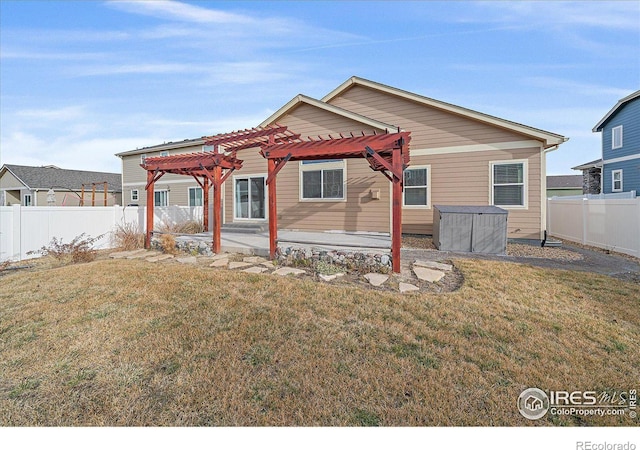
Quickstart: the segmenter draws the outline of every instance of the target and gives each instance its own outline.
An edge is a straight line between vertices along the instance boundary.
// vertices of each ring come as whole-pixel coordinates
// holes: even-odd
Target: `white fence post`
[[[585,198],[582,202],[582,236],[581,243],[586,246],[588,234],[589,228],[588,226],[589,222],[589,200]]]
[[[18,261],[22,260],[21,233],[21,227],[22,217],[21,210],[22,208],[20,204],[12,205],[13,211],[13,225],[12,248],[11,257],[15,257],[17,254]]]

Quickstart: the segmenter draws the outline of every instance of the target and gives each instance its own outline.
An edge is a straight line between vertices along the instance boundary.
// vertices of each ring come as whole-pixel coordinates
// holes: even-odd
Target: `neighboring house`
[[[583,175],[556,175],[554,176],[547,176],[546,179],[547,197],[550,198],[556,196],[565,196],[582,195],[583,191]]]
[[[121,174],[62,169],[52,166],[37,167],[6,164],[0,168],[0,206],[8,206],[18,204],[25,206],[80,206],[84,183],[84,206],[92,206],[93,185],[95,182],[95,193],[94,200],[96,206],[104,206],[104,183],[107,182],[107,205],[122,204],[121,186]]]
[[[403,233],[432,234],[433,205],[496,205],[509,210],[509,237],[540,239],[545,228],[546,216],[546,153],[567,140],[562,136],[353,76],[320,100],[298,95],[262,122],[261,127],[278,123],[305,137],[367,132],[382,133],[399,129],[411,132],[410,152],[411,162],[405,173],[403,204]],[[357,231],[389,233],[391,226],[391,183],[381,174],[373,172],[364,158],[287,164],[277,176],[279,227],[283,229]],[[244,161],[242,169],[233,173],[223,185],[223,223],[258,223],[267,221],[266,188],[267,161],[254,148],[238,151],[238,158]],[[118,153],[122,160],[124,201],[145,204],[146,173],[139,165],[144,157],[206,151],[202,138],[169,143]],[[175,175],[165,175],[155,186],[155,205],[202,205],[202,192],[194,179]]]
[[[598,159],[572,168],[574,170],[578,170],[582,171],[582,194],[600,194],[602,191],[601,186],[602,159]]]
[[[593,132],[602,132],[602,190],[604,194],[635,191],[640,193],[640,89],[618,101],[616,105],[595,125]]]

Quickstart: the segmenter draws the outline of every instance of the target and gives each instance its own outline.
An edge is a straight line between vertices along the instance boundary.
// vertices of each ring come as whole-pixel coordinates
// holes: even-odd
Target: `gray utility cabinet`
[[[507,221],[508,211],[495,206],[436,206],[434,207],[433,228],[433,240],[437,250],[460,252],[473,252],[495,254],[505,254],[507,241]]]

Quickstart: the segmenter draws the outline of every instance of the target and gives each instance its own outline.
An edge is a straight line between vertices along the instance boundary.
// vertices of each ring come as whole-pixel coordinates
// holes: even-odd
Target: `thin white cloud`
[[[81,118],[85,113],[85,108],[82,106],[69,106],[65,107],[52,109],[28,109],[17,111],[15,115],[26,119],[38,121],[66,121]]]
[[[596,96],[619,99],[625,96],[632,92],[633,89],[627,89],[611,86],[602,85],[580,82],[573,80],[542,76],[536,77],[528,77],[523,80],[526,84],[539,88],[561,90],[565,92],[569,91],[573,94],[584,96],[589,96],[596,97]]]
[[[205,8],[175,1],[111,1],[107,3],[108,5],[126,12],[140,14],[159,18],[196,23],[247,25],[254,24],[254,19],[248,16],[217,10]]]
[[[158,74],[181,73],[198,70],[197,66],[193,66],[186,64],[164,63],[143,63],[145,62],[124,64],[116,62],[91,66],[84,66],[69,68],[69,72],[76,76],[103,76],[114,75],[137,74]]]
[[[7,59],[55,60],[64,61],[79,61],[98,60],[107,58],[111,55],[107,53],[91,52],[80,52],[76,53],[56,52],[21,51],[19,50],[2,50],[0,53],[0,59]]]
[[[609,1],[605,2],[595,1],[487,1],[483,2],[471,3],[468,15],[456,20],[468,22],[488,22],[509,23],[518,25],[524,28],[553,27],[561,26],[616,29],[637,31],[640,18],[640,3],[632,1]],[[482,10],[485,14],[478,14],[478,8]]]

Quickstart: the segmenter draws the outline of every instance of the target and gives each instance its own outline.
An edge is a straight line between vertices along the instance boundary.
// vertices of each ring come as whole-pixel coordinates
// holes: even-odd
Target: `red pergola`
[[[288,161],[306,161],[332,159],[366,158],[371,168],[384,174],[393,184],[392,219],[392,257],[393,271],[399,274],[402,225],[402,204],[403,172],[409,163],[409,150],[410,132],[377,134],[356,136],[352,134],[348,136],[321,138],[313,139],[309,137],[307,141],[277,142],[262,145],[261,155],[268,160],[268,176],[266,181],[269,195],[269,218],[270,252],[271,258],[275,258],[277,246],[277,209],[276,176]]]
[[[276,176],[288,161],[307,161],[329,159],[342,159],[365,158],[372,169],[385,175],[393,184],[392,221],[392,248],[393,272],[400,272],[400,256],[402,225],[402,206],[403,172],[409,163],[409,152],[410,132],[402,132],[378,134],[345,135],[300,139],[300,135],[288,130],[286,126],[277,125],[256,128],[206,137],[204,144],[214,148],[211,152],[196,153],[146,158],[141,166],[147,171],[147,224],[145,246],[150,247],[154,218],[154,184],[166,173],[193,176],[203,189],[204,225],[208,230],[208,190],[211,185],[214,190],[214,203],[213,252],[220,252],[221,205],[221,186],[233,171],[242,168],[242,161],[237,158],[237,150],[261,147],[260,153],[268,161],[268,176],[266,182],[268,186],[270,251],[271,258],[275,258],[277,246],[277,209]]]
[[[168,173],[191,176],[196,180],[203,190],[203,223],[206,231],[208,228],[209,186],[213,187],[214,202],[213,243],[212,250],[217,254],[220,250],[221,206],[221,186],[232,172],[242,167],[242,161],[237,158],[237,151],[246,148],[258,147],[262,145],[288,142],[299,140],[299,136],[289,131],[286,126],[276,125],[265,127],[261,127],[221,134],[204,138],[204,145],[213,147],[211,152],[195,153],[146,158],[140,166],[147,171],[147,223],[145,244],[146,248],[150,248],[154,222],[154,185],[163,176]]]

